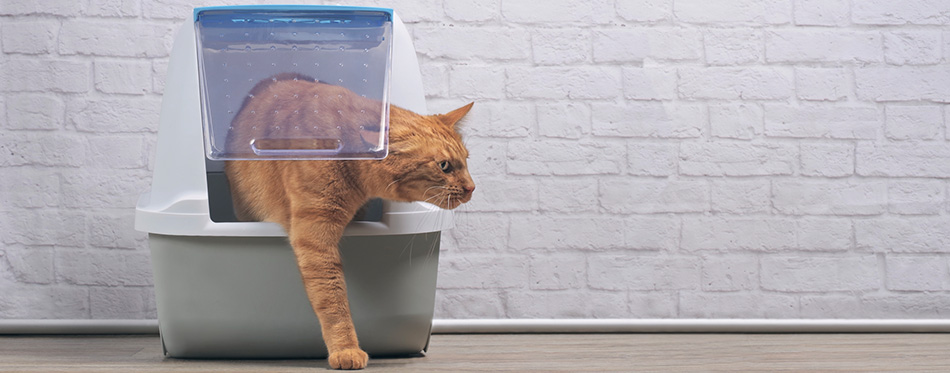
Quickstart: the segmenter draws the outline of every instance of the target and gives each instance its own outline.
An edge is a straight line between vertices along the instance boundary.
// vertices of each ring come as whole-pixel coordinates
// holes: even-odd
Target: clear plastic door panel
[[[382,159],[388,154],[389,77],[391,61],[392,11],[388,9],[321,6],[247,6],[202,8],[195,9],[195,19],[206,155],[211,160],[310,159]]]

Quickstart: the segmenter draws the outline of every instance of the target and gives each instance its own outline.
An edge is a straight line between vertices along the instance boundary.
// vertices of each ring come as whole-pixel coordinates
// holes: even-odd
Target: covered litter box
[[[367,163],[386,155],[388,102],[421,113],[426,112],[420,73],[411,39],[398,17],[389,9],[322,6],[233,6],[195,9],[194,22],[186,22],[177,35],[169,63],[162,106],[151,190],[141,196],[136,207],[135,228],[149,234],[161,337],[167,356],[187,358],[321,358],[327,355],[319,324],[308,300],[285,231],[275,223],[235,221],[223,165],[225,159],[366,159]],[[419,354],[427,347],[433,313],[441,231],[452,227],[452,213],[431,205],[376,200],[346,228],[340,247],[352,314],[361,347],[371,355]],[[273,149],[249,144],[248,148],[231,152],[222,146],[231,120],[253,86],[263,79],[289,71],[341,86],[381,102],[379,131],[373,141],[347,145],[339,139],[329,139],[328,146],[300,149]]]

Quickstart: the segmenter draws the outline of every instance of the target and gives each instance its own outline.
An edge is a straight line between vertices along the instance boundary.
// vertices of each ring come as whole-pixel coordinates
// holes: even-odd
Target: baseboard
[[[113,319],[97,320],[75,319],[0,319],[0,335],[7,334],[45,335],[58,334],[158,334],[158,320],[117,320]]]
[[[921,319],[917,320],[895,319],[434,319],[432,329],[432,334],[513,333],[930,333],[950,332],[950,319]],[[0,321],[0,335],[105,334],[158,334],[158,320],[71,320],[7,319]]]
[[[934,319],[909,320],[899,319],[465,319],[459,320],[440,319],[434,320],[433,334],[444,333],[891,333],[914,332],[950,332],[950,320]]]

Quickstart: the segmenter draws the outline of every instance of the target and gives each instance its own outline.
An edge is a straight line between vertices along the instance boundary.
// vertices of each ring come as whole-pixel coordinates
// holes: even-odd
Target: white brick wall
[[[470,167],[479,187],[472,202],[459,210],[456,229],[445,234],[436,315],[449,318],[580,317],[665,318],[943,318],[950,307],[950,185],[950,2],[938,0],[653,0],[535,1],[367,0],[356,4],[394,7],[407,22],[417,47],[431,111],[446,111],[469,101],[478,102],[463,127],[471,154]],[[154,318],[155,309],[145,236],[132,229],[133,206],[139,194],[148,188],[158,112],[173,32],[197,5],[235,4],[239,1],[131,0],[0,1],[0,294],[0,318]]]

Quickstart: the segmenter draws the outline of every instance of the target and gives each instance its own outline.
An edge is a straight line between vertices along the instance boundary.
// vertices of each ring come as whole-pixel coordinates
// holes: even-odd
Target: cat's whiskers
[[[389,190],[392,186],[398,182],[402,181],[402,178],[401,178],[393,181],[386,186],[385,190]]]

